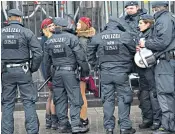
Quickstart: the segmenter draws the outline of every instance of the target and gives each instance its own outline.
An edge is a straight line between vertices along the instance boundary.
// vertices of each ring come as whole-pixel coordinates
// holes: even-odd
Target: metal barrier
[[[33,31],[37,37],[40,37],[40,25],[43,19],[47,17],[58,17],[58,16],[66,18],[69,22],[69,25],[73,25],[73,28],[75,28],[75,24],[74,20],[77,21],[79,17],[83,16],[87,16],[91,18],[92,22],[92,24],[99,33],[102,30],[104,26],[107,22],[110,15],[113,15],[119,17],[124,14],[125,14],[124,10],[124,6],[126,1],[83,1],[81,5],[79,1],[65,1],[67,2],[59,1],[27,1],[7,1],[4,3],[1,2],[2,6],[1,13],[2,18],[1,23],[4,22],[7,17],[6,11],[13,8],[17,8],[21,10],[24,13],[23,22],[25,26]],[[44,82],[44,80],[42,76],[41,70],[40,70],[33,74],[34,83],[36,84],[37,88],[38,87]],[[150,1],[139,1],[139,4],[141,8],[145,8],[147,9],[149,14],[152,14],[151,6]],[[47,97],[48,95],[48,90],[45,86],[39,93],[39,97]],[[175,12],[175,1],[170,1],[170,9],[174,14]],[[95,80],[97,87],[98,85],[98,78],[99,77],[95,76]],[[78,14],[78,16],[74,15],[74,13]],[[80,10],[75,10],[79,7]],[[91,94],[89,91],[87,94]]]

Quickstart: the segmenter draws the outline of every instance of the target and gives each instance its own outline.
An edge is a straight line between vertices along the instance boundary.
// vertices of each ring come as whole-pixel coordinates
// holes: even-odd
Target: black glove
[[[34,63],[32,60],[31,62],[30,69],[31,73],[33,73],[37,71],[39,69],[40,65],[41,64]]]

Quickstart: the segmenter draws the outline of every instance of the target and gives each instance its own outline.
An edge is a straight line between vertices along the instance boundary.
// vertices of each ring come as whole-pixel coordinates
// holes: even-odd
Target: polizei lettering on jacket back
[[[106,39],[104,40],[111,39],[115,39],[120,38],[120,34],[106,34],[102,35],[102,40],[103,40]]]
[[[65,42],[66,38],[60,37],[62,38],[54,38],[49,40],[48,43],[48,44],[51,43],[61,42]]]
[[[119,53],[119,51],[118,44],[116,44],[114,39],[116,39],[120,38],[120,34],[106,34],[102,35],[102,40],[106,40],[106,45],[104,47],[104,55],[115,55]]]
[[[18,33],[22,31],[18,28],[3,28],[2,30],[2,34],[4,32],[14,33]]]

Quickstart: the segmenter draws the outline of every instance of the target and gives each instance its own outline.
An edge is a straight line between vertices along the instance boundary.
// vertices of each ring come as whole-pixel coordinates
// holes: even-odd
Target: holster
[[[175,55],[174,50],[171,50],[171,51],[163,53],[159,58],[160,59],[170,61],[170,59],[175,59]]]
[[[81,67],[78,66],[76,70],[75,71],[77,81],[78,80],[80,80],[81,74]]]
[[[7,68],[5,63],[3,62],[1,62],[1,73],[3,73],[7,71]]]

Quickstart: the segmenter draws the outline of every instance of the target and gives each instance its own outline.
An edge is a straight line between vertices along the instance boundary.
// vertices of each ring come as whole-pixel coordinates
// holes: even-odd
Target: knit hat
[[[48,18],[47,18],[43,20],[41,24],[41,29],[42,29],[53,23],[52,19]]]
[[[87,17],[82,17],[78,20],[80,20],[86,24],[89,28],[92,26],[91,19]]]

